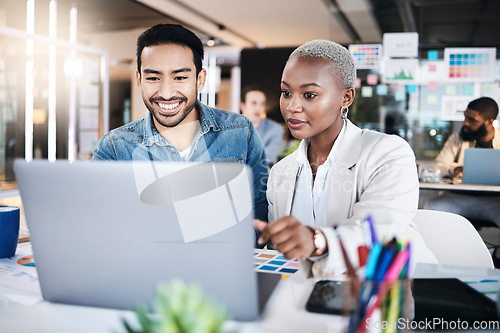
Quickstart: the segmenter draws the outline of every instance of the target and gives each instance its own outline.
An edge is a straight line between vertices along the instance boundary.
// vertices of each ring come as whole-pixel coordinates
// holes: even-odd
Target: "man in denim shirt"
[[[256,218],[267,220],[267,212],[266,187],[268,172],[264,147],[259,135],[249,120],[241,115],[208,107],[197,100],[197,93],[203,89],[206,77],[206,69],[202,68],[202,60],[204,55],[203,44],[194,33],[179,25],[169,24],[159,24],[147,30],[140,35],[137,42],[137,83],[141,90],[144,103],[149,112],[146,117],[113,130],[104,136],[93,151],[92,160],[152,160],[156,161],[225,162],[247,163],[251,168],[253,173],[254,214]]]

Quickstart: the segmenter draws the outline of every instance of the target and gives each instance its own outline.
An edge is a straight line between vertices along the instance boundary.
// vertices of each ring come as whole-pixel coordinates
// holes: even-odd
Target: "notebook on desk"
[[[464,151],[463,179],[463,183],[467,184],[500,185],[500,149],[469,148]]]
[[[157,284],[177,278],[200,285],[209,296],[224,304],[233,319],[246,321],[258,318],[269,292],[258,295],[258,278],[254,270],[253,248],[254,240],[250,171],[244,164],[120,162],[61,162],[34,161],[27,163],[18,159],[14,166],[29,230],[42,293],[45,300],[53,302],[134,310],[138,304],[151,305]],[[279,276],[266,276],[266,288],[279,282]]]

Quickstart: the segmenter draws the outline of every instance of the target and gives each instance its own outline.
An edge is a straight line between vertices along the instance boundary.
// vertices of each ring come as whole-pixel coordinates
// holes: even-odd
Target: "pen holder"
[[[370,333],[374,332],[379,333],[400,333],[409,332],[410,322],[413,317],[413,299],[411,295],[411,279],[400,279],[391,283],[368,280],[360,282],[350,281],[344,285],[344,294],[348,299],[344,302],[348,307],[345,313],[351,313],[346,331],[348,333]]]

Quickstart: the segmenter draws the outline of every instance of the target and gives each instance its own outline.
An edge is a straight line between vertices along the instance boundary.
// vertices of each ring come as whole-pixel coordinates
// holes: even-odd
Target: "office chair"
[[[492,257],[480,235],[471,223],[465,218],[459,215],[451,213],[439,211],[419,209],[413,220],[429,248],[435,255],[440,264],[488,268],[494,268]]]

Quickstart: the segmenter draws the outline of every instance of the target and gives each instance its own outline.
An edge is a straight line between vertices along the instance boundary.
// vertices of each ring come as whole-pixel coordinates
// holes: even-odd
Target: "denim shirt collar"
[[[154,144],[161,146],[172,145],[168,141],[163,138],[154,125],[151,112],[148,112],[148,114],[145,118],[144,129],[143,144],[147,146],[151,146]],[[203,134],[207,133],[211,128],[215,131],[219,131],[220,127],[215,118],[213,111],[204,104],[197,101],[195,107],[199,111],[200,117],[202,135]]]

